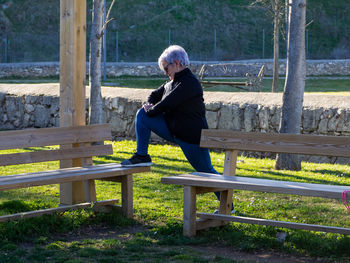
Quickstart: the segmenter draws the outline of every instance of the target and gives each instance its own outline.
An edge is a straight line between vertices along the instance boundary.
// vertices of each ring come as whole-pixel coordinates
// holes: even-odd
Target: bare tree
[[[290,0],[290,10],[288,20],[288,41],[287,58],[286,79],[284,88],[282,113],[279,132],[284,133],[299,134],[300,132],[302,111],[306,72],[305,47],[305,32],[306,10],[306,0]],[[301,170],[301,162],[299,156],[287,154],[278,154],[275,169]]]
[[[274,29],[274,43],[273,66],[273,73],[272,92],[276,92],[278,91],[279,79],[279,41],[281,26],[281,20],[283,19],[284,11],[284,5],[283,0],[256,0],[250,5],[256,5],[263,6],[263,7],[270,15],[273,19]]]
[[[113,0],[109,8],[105,21],[103,21],[105,5],[103,0],[93,0],[93,8],[91,32],[90,49],[90,88],[89,123],[94,124],[102,123],[103,114],[103,110],[101,90],[101,67],[102,45],[102,39],[105,29],[107,25],[112,19],[108,20],[109,15],[115,1]]]

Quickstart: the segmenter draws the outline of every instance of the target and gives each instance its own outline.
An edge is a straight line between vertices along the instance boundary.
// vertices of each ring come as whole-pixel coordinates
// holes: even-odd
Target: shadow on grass
[[[159,164],[155,163],[152,167],[152,171],[163,175],[176,175],[182,173],[188,173],[193,172],[196,170],[190,168],[190,169],[183,167],[185,168],[179,168],[178,164],[176,165]],[[94,160],[94,164],[98,165],[99,164],[103,164],[110,163],[110,161],[116,162],[119,163],[126,159],[124,159],[112,156],[104,156],[103,159],[105,160]],[[174,162],[175,161],[180,162],[183,164],[189,163],[185,160],[182,160],[170,158],[162,156],[153,156],[156,158],[162,159],[170,162]]]
[[[164,226],[156,228],[156,237],[161,245],[198,245],[203,244],[222,247],[227,246],[233,247],[234,249],[248,252],[260,250],[274,250],[283,251],[289,253],[297,254],[301,253],[310,255],[314,257],[337,258],[346,258],[350,257],[350,239],[347,235],[333,234],[327,234],[302,230],[282,229],[274,227],[254,225],[248,224],[232,223],[226,226],[211,228],[207,230],[199,231],[195,237],[190,238],[182,236],[182,222],[170,221]],[[282,241],[277,238],[279,232],[285,232],[287,237]]]
[[[32,203],[30,204],[21,200],[10,200],[12,201],[7,201],[0,204],[0,210],[10,214],[11,213],[16,213],[29,211],[38,209],[39,208],[32,204],[34,203]]]
[[[318,173],[324,174],[328,174],[339,177],[350,178],[350,173],[340,172],[342,171],[336,171],[327,169],[324,169],[320,170],[309,170],[307,171],[312,171]]]
[[[163,160],[173,162],[177,162],[186,163],[189,161],[185,160],[184,160],[176,158],[170,158],[166,156],[162,155],[153,155],[155,154],[151,155],[151,158],[158,159],[156,158]],[[129,154],[131,158],[131,153],[127,151],[118,151],[118,153],[123,154]],[[108,158],[120,160],[125,160],[123,159],[112,156],[105,156]]]
[[[39,218],[22,220],[17,223],[4,224],[0,230],[0,245],[1,257],[8,255],[17,256],[18,252],[16,245],[8,242],[26,241],[35,244],[35,249],[29,250],[25,256],[28,260],[58,258],[68,254],[67,261],[75,258],[103,260],[98,262],[115,262],[115,257],[126,260],[122,262],[171,262],[181,255],[192,256],[188,249],[200,245],[209,246],[215,250],[215,247],[238,251],[250,252],[255,251],[277,251],[289,254],[304,255],[334,259],[341,261],[350,257],[350,240],[348,236],[333,234],[326,234],[300,230],[287,230],[274,227],[232,223],[226,226],[213,228],[206,231],[199,231],[195,237],[184,237],[182,233],[183,224],[181,219],[169,218],[161,225],[149,226],[136,233],[130,235],[96,238],[85,239],[71,242],[74,237],[74,233],[79,233],[81,227],[86,224],[99,224],[117,227],[135,226],[138,222],[126,219],[118,213],[108,213],[100,215],[78,213],[74,215],[65,217],[55,215]],[[70,241],[66,242],[64,238],[57,239],[53,233],[70,232],[66,235]],[[201,254],[195,254],[195,260],[184,262],[209,262],[201,260]],[[277,238],[279,232],[285,233],[286,237],[282,241]],[[147,260],[152,258],[158,261]],[[16,261],[3,261],[7,263]],[[213,262],[223,262],[221,261],[209,261]]]

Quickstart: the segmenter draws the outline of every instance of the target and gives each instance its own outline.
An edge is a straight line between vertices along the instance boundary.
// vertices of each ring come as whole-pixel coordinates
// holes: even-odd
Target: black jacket
[[[147,115],[151,117],[163,113],[168,127],[173,136],[178,138],[186,142],[194,144],[199,144],[202,129],[207,129],[208,125],[205,116],[205,108],[203,96],[203,90],[201,84],[188,68],[185,69],[175,74],[173,81],[167,82],[151,93],[147,101],[155,105],[147,111]]]

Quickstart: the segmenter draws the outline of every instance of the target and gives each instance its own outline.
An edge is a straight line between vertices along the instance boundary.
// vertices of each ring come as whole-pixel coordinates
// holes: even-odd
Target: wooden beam
[[[95,202],[94,203],[88,202],[79,204],[71,205],[64,205],[56,208],[52,208],[33,211],[18,213],[9,215],[1,216],[0,217],[0,222],[6,222],[12,220],[17,220],[39,216],[46,214],[61,213],[72,210],[91,208],[97,208],[102,206],[111,205],[118,203],[118,199],[110,199],[112,200],[107,200]]]
[[[186,186],[184,186],[184,194],[183,221],[183,235],[186,236],[194,236],[196,233],[196,187]]]
[[[111,130],[111,124],[94,124],[96,125],[62,127],[33,129],[2,131],[0,133],[0,150],[15,149],[31,147],[36,147],[53,145],[66,144],[89,142],[97,142],[112,139]]]
[[[235,176],[237,159],[238,151],[236,150],[230,150],[225,152],[224,170],[223,173],[224,176]],[[225,214],[229,215],[231,213],[233,197],[233,191],[232,189],[228,189],[226,190],[221,192],[220,197],[220,202],[219,213],[221,214]]]
[[[326,136],[302,134],[285,134],[250,132],[241,132],[217,129],[203,129],[200,145],[201,147],[218,149],[247,151],[260,152],[267,152],[284,153],[329,156],[350,157],[350,136]]]
[[[85,92],[86,70],[86,0],[60,0],[60,127],[85,125]],[[84,202],[87,190],[83,182],[74,182],[60,185],[60,200],[61,204],[72,204]],[[70,161],[62,161],[59,167],[64,168],[82,165],[82,159],[74,159]],[[62,145],[61,148],[68,148],[73,147],[70,145]],[[90,189],[88,193],[93,193],[95,189]]]
[[[196,190],[196,194],[202,194],[212,192],[218,192],[226,190],[221,188],[203,187],[197,187]]]
[[[202,84],[207,85],[220,85],[237,86],[250,86],[251,84],[247,82],[236,82],[214,81],[202,81],[204,80],[200,81]]]
[[[298,229],[302,229],[314,231],[337,233],[348,235],[350,235],[350,228],[335,227],[331,226],[326,226],[310,224],[299,223],[280,221],[270,220],[257,218],[253,218],[236,216],[222,215],[216,214],[198,213],[197,216],[202,219],[206,219],[226,221],[253,224],[271,226],[287,228]]]
[[[221,221],[223,220],[219,220],[205,219],[201,218],[196,220],[196,228],[197,232],[199,230],[207,229],[213,227],[217,227],[226,225],[230,222]]]
[[[161,183],[182,185],[186,186],[205,187],[220,188],[229,189],[242,190],[288,194],[302,195],[335,199],[342,199],[342,193],[345,191],[349,191],[349,186],[341,185],[334,185],[316,184],[285,181],[236,176],[219,176],[221,175],[193,172],[195,173],[181,175],[170,177],[165,177],[161,178]],[[350,192],[346,195],[350,198]]]
[[[86,0],[61,0],[60,10],[61,14],[60,27],[60,106],[60,125],[61,127],[85,125],[85,101],[86,63]]]
[[[0,155],[0,165],[3,166],[8,165],[23,164],[41,162],[62,160],[76,158],[88,157],[105,155],[109,155],[113,154],[112,145],[94,145],[94,146],[70,148],[66,149],[48,150],[44,150],[36,152],[30,152]]]
[[[114,164],[107,164],[97,165],[85,167],[77,167],[48,171],[25,174],[14,175],[0,176],[0,190],[7,190],[28,187],[61,183],[81,181],[84,180],[97,180],[112,177],[128,175],[135,173],[143,172],[147,172],[151,169],[148,167],[123,167],[118,164],[112,163]]]
[[[238,151],[236,150],[228,150],[230,151],[225,151],[225,155],[224,168],[223,175],[226,176],[235,176],[237,159],[238,153]]]
[[[122,209],[123,215],[127,217],[128,218],[132,218],[133,216],[133,178],[132,174],[127,174],[129,175],[122,176],[121,179],[121,185],[122,205]]]

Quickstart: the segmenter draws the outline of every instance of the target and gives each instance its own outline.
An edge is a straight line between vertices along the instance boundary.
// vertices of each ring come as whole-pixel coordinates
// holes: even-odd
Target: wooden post
[[[196,233],[196,187],[188,186],[184,186],[184,197],[183,218],[183,234],[184,236],[188,236],[190,237],[195,235]]]
[[[225,154],[224,170],[223,175],[226,176],[234,176],[235,174],[237,159],[238,151],[236,150],[234,151],[226,151]],[[231,212],[232,207],[233,191],[232,189],[227,189],[229,190],[222,191],[220,195],[220,204],[219,213],[221,214],[225,214],[229,215]]]
[[[60,0],[60,127],[85,125],[85,93],[86,71],[86,0]],[[60,204],[72,204],[84,202],[86,198],[85,192],[89,190],[90,196],[89,200],[96,200],[94,189],[86,189],[86,183],[84,191],[84,182],[76,182],[72,183],[65,183],[60,185]],[[60,167],[65,168],[75,166],[82,166],[82,160],[76,159],[69,161],[60,161]],[[62,148],[76,147],[79,145],[62,145]],[[94,188],[94,184],[90,182],[90,187]]]
[[[122,177],[121,182],[122,205],[122,211],[125,217],[126,216],[128,218],[133,218],[133,176],[131,173],[130,175],[126,175]]]

